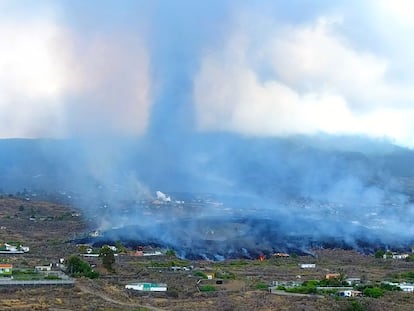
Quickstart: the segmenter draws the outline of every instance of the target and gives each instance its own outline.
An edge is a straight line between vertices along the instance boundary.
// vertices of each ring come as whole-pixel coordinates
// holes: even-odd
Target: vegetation
[[[414,271],[408,271],[410,272],[396,273],[390,275],[390,276],[393,282],[397,282],[402,281],[410,282],[410,283],[414,282]]]
[[[256,284],[255,288],[259,290],[267,290],[269,285],[264,283],[259,283],[257,284]]]
[[[409,255],[405,260],[409,262],[410,262],[414,261],[414,254],[409,254]]]
[[[92,279],[97,278],[99,277],[99,273],[91,269],[90,265],[85,261],[75,255],[68,257],[67,264],[67,271],[71,276],[76,277],[83,277],[81,276],[87,277]]]
[[[363,290],[363,294],[368,297],[378,298],[383,296],[384,294],[384,290],[379,287],[368,287]]]
[[[358,301],[354,300],[352,300],[348,302],[350,303],[349,304],[346,310],[349,311],[365,311],[368,309]]]
[[[175,258],[176,256],[176,254],[174,250],[170,249],[168,249],[165,254],[166,254],[167,257],[171,259],[171,258]]]
[[[59,280],[61,279],[58,275],[50,274],[46,276],[45,275],[44,279],[49,280]]]
[[[348,284],[345,280],[345,275],[343,274],[339,274],[341,275],[337,278],[323,279],[319,281],[319,285],[317,286],[348,286]]]
[[[105,268],[109,271],[114,271],[113,266],[112,266],[115,262],[115,256],[113,251],[109,246],[105,245],[100,249],[99,256],[102,260],[102,263]]]
[[[232,272],[228,271],[217,271],[215,275],[217,277],[215,278],[224,279],[230,279],[228,280],[232,279],[232,280],[236,279],[236,274]]]
[[[163,262],[157,261],[152,261],[150,262],[150,266],[153,267],[167,268],[175,266],[186,266],[190,263],[188,262],[189,261],[176,259],[177,260],[167,261],[161,261]]]
[[[315,283],[311,282],[305,282],[300,286],[293,287],[289,288],[286,288],[286,292],[294,293],[309,294],[316,294],[318,293],[317,286]]]
[[[198,278],[208,279],[207,275],[203,272],[201,271],[196,271],[195,273],[194,271],[194,276],[200,277]]]
[[[116,241],[115,246],[119,254],[120,253],[127,253],[127,250],[125,246],[123,245],[121,241]]]
[[[216,287],[212,285],[202,285],[204,286],[200,286],[199,288],[201,292],[212,292],[216,291]]]
[[[380,249],[376,251],[375,254],[375,258],[383,258],[384,254],[385,256],[385,251],[381,249]]]
[[[245,260],[233,260],[235,261],[231,261],[229,264],[232,266],[237,266],[241,267],[243,266],[250,265],[248,264],[250,263]]]

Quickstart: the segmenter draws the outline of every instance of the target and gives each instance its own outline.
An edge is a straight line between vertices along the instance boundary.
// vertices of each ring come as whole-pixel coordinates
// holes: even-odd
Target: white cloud
[[[373,137],[386,137],[402,145],[414,146],[414,128],[412,122],[414,115],[414,91],[404,83],[390,79],[387,75],[389,66],[393,66],[396,60],[365,50],[359,50],[340,29],[342,18],[321,17],[312,24],[303,25],[280,25],[276,27],[254,28],[250,20],[248,28],[240,27],[230,34],[228,40],[221,49],[209,51],[203,55],[200,68],[194,80],[194,94],[198,124],[201,130],[225,130],[250,135],[270,135],[312,134],[320,132],[331,134],[350,134],[367,135]],[[253,40],[255,34],[260,34],[261,41]],[[263,68],[267,70],[266,74],[262,74]]]

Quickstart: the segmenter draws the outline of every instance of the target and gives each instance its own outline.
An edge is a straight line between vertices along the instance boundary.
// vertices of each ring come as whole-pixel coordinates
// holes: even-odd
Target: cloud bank
[[[372,48],[360,47],[347,34],[346,16],[322,15],[308,22],[294,24],[270,19],[258,23],[252,22],[252,16],[248,14],[243,16],[219,45],[212,50],[207,47],[202,58],[200,68],[195,77],[193,97],[196,107],[199,129],[206,131],[226,131],[255,136],[285,136],[298,134],[311,135],[321,133],[339,135],[363,135],[373,138],[386,138],[398,144],[412,146],[414,141],[412,121],[414,116],[414,93],[408,81],[412,81],[412,74],[408,72],[412,66],[409,62],[403,65],[404,60],[398,57],[401,44],[385,52]],[[400,69],[409,75],[402,80],[397,78],[394,73]],[[384,34],[380,32],[382,49],[389,48]],[[412,43],[406,43],[403,47],[413,50]],[[389,22],[397,17],[388,17]]]

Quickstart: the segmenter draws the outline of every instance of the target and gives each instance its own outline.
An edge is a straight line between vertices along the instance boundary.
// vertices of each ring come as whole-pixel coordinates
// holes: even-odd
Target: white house
[[[305,269],[312,269],[316,268],[316,264],[313,264],[308,263],[304,264],[299,264],[300,268]]]
[[[349,285],[357,285],[361,283],[361,279],[359,278],[346,278],[346,280],[345,280],[348,284]]]
[[[126,290],[127,289],[130,289],[140,291],[160,292],[164,292],[167,291],[167,284],[161,283],[132,283],[130,284],[125,285]]]
[[[49,265],[39,266],[35,266],[35,271],[39,272],[50,271],[51,271],[52,266],[51,264]]]
[[[398,287],[400,287],[401,290],[405,292],[414,292],[414,284],[406,284],[402,283],[404,284],[399,284]]]
[[[405,259],[409,257],[409,254],[393,254],[392,257],[394,259]]]
[[[362,296],[362,292],[361,291],[351,290],[344,290],[339,292],[339,296],[344,297],[355,297]]]

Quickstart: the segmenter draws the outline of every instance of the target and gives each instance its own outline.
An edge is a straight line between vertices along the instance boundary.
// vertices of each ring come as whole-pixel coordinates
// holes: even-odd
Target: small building
[[[146,251],[141,254],[144,256],[159,256],[164,254],[160,251]]]
[[[38,272],[44,272],[51,271],[52,265],[50,264],[51,265],[35,266],[35,271]]]
[[[215,273],[213,272],[206,272],[205,275],[206,275],[208,280],[211,280],[215,278]]]
[[[0,276],[6,276],[8,277],[12,276],[12,271],[13,265],[11,264],[0,264]]]
[[[397,286],[403,291],[406,292],[414,292],[414,284],[402,283]]]
[[[316,268],[316,264],[306,263],[304,264],[299,264],[300,268],[303,269],[312,269]]]
[[[275,287],[282,286],[286,288],[290,288],[297,287],[301,285],[301,283],[296,281],[272,281],[271,283],[271,287]]]
[[[349,285],[354,286],[352,285],[357,285],[361,283],[361,279],[359,278],[346,278],[346,280],[345,280],[348,284]]]
[[[340,278],[340,273],[329,273],[325,275],[325,279],[328,280],[332,279],[336,279]]]
[[[353,290],[343,290],[339,292],[339,296],[344,297],[360,297],[362,296],[362,292],[361,291]]]
[[[393,255],[392,253],[392,258],[395,259],[405,259],[409,257],[409,254],[402,254],[394,253]]]
[[[109,249],[110,249],[114,252],[117,252],[117,247],[112,245],[108,245]]]
[[[163,292],[167,291],[167,284],[163,283],[132,283],[130,284],[125,285],[126,290],[127,289],[130,289],[139,291],[152,292]]]
[[[289,254],[285,253],[277,253],[273,254],[273,256],[278,257],[286,258],[289,257]]]

